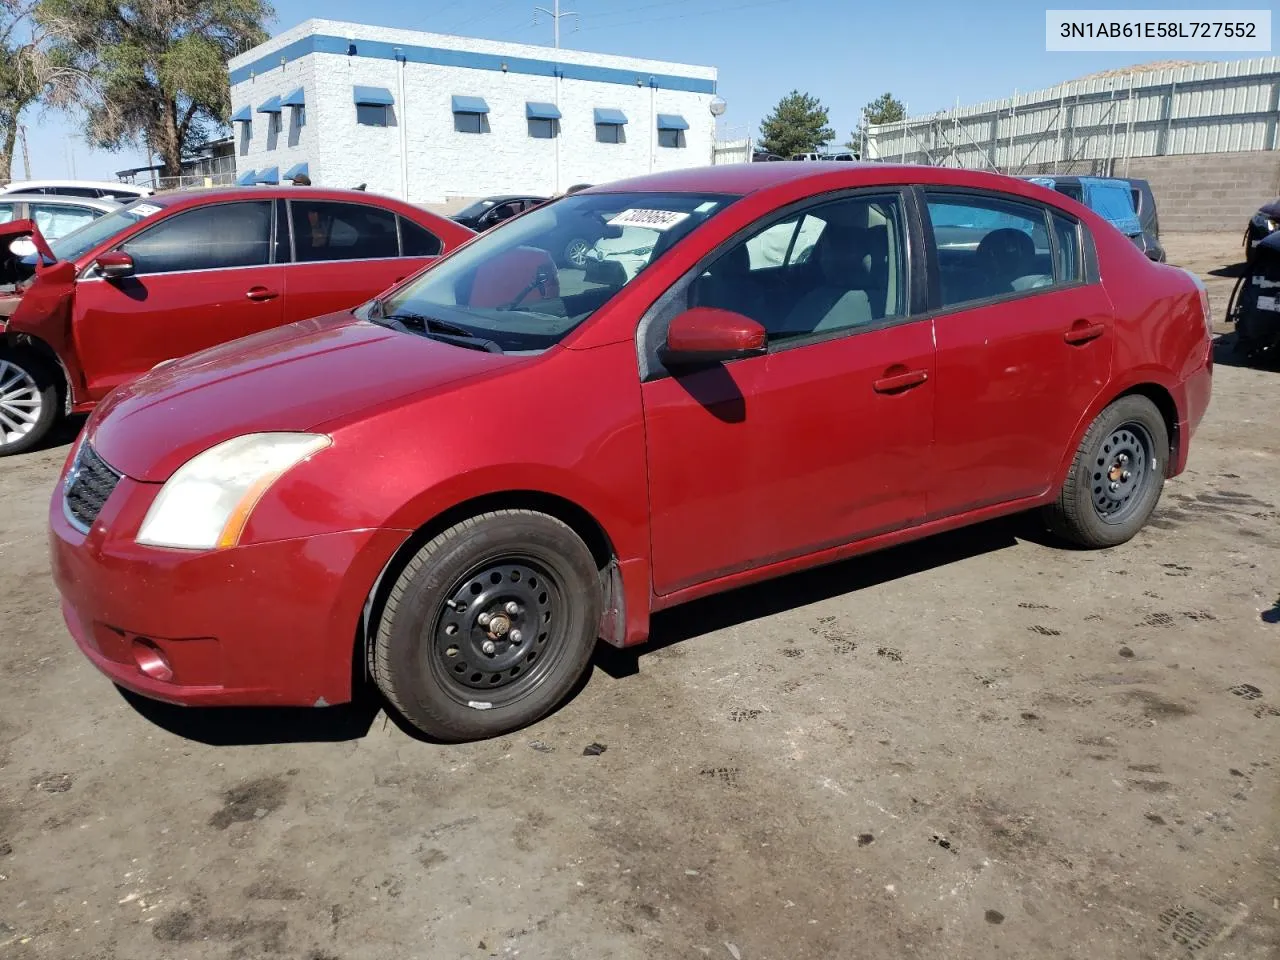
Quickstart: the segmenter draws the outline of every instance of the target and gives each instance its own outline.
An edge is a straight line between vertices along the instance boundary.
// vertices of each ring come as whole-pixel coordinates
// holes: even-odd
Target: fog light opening
[[[167,659],[159,648],[152,642],[138,637],[132,642],[131,649],[135,662],[142,673],[155,680],[162,682],[169,682],[173,679],[174,673]]]

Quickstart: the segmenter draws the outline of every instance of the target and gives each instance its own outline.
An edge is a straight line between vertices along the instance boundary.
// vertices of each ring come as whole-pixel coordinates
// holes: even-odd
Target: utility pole
[[[575,21],[580,20],[579,13],[572,11],[560,11],[560,0],[554,0],[553,9],[549,9],[539,6],[534,8],[534,26],[538,23],[537,15],[542,12],[552,19],[553,25],[554,47],[560,50],[560,22],[563,17],[574,17]]]
[[[19,137],[21,144],[23,161],[24,179],[31,180],[29,153],[25,125],[19,125]]]

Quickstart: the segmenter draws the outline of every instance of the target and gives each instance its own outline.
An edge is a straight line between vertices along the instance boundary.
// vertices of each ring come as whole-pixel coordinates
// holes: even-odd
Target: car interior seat
[[[713,307],[735,311],[763,323],[764,317],[764,291],[752,275],[749,251],[745,244],[740,243],[735,245],[711,265],[706,273],[698,279],[694,286],[693,306]],[[655,246],[653,257],[657,256],[659,252]]]
[[[973,292],[974,299],[1044,286],[1052,283],[1052,277],[1036,272],[1036,257],[1034,240],[1024,231],[1011,228],[1003,228],[989,232],[980,242],[975,253],[975,280],[982,288]]]
[[[870,323],[875,319],[868,290],[873,286],[872,265],[876,259],[871,233],[878,228],[852,227],[829,224],[817,242],[815,253],[821,281],[801,297],[787,315],[778,329],[769,332],[779,334],[800,334],[847,328]]]

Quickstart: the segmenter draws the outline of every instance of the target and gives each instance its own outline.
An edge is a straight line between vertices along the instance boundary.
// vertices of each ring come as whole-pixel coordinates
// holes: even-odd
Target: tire
[[[0,351],[0,458],[27,452],[43,441],[60,418],[59,395],[59,379],[50,364],[37,354],[29,350]]]
[[[586,264],[586,254],[590,249],[590,245],[583,237],[574,237],[566,243],[562,255],[562,265],[575,268],[583,268]]]
[[[547,515],[526,510],[497,510],[466,520],[436,536],[412,557],[390,591],[369,656],[374,681],[390,703],[418,730],[437,741],[458,742],[489,738],[521,728],[544,717],[568,695],[587,667],[598,633],[602,597],[597,566],[588,548],[569,526]]]
[[[1131,395],[1116,400],[1099,414],[1084,436],[1056,502],[1046,511],[1049,528],[1063,539],[1086,548],[1106,548],[1127,542],[1144,526],[1157,505],[1162,492],[1169,453],[1168,430],[1161,412],[1146,397]]]

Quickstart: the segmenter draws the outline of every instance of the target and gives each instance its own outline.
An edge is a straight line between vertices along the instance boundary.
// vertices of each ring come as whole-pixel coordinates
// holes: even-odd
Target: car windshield
[[[92,221],[60,238],[49,243],[50,248],[58,260],[74,261],[128,227],[149,216],[159,212],[161,208],[146,199],[140,199]]]
[[[467,346],[506,352],[531,352],[550,348],[588,318],[663,253],[736,198],[721,195],[640,193],[581,193],[547,204],[480,236],[383,301],[372,301],[357,314],[367,319]]]
[[[485,199],[476,202],[453,215],[456,217],[471,219],[479,216],[492,207],[497,201],[490,199]]]

